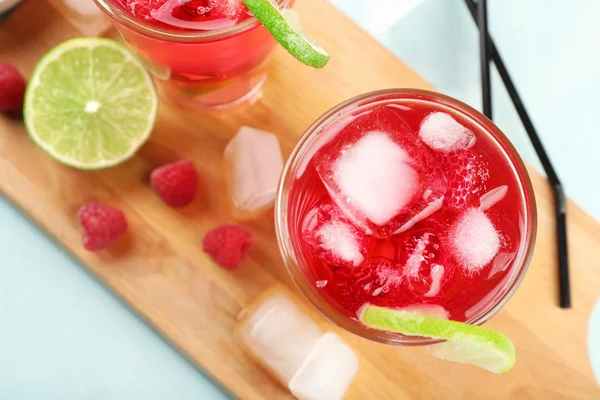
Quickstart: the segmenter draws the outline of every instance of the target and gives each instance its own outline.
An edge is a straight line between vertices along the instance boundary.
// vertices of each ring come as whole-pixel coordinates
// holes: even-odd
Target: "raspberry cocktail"
[[[164,93],[174,101],[186,107],[217,108],[235,104],[251,98],[258,93],[266,78],[265,61],[276,42],[266,29],[252,15],[240,0],[95,0],[98,5],[110,16],[124,39],[142,59]],[[290,6],[294,0],[280,0],[280,6]]]
[[[370,329],[360,322],[360,310],[366,305],[408,310],[432,316],[476,324],[486,321],[505,304],[523,278],[532,253],[536,227],[535,201],[530,181],[522,161],[508,140],[491,121],[467,105],[443,95],[419,90],[388,90],[363,95],[339,105],[315,122],[297,145],[284,171],[276,207],[276,222],[279,242],[287,268],[300,290],[324,315],[346,329],[369,339],[396,344],[427,344],[431,339],[404,336],[397,333]]]

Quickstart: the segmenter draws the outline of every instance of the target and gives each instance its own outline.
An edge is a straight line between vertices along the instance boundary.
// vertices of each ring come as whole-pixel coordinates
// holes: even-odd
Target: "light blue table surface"
[[[71,400],[142,399],[225,399],[229,398],[117,300],[63,251],[4,199],[0,198],[0,361],[0,400],[43,399]],[[593,0],[570,2],[555,0],[489,0],[492,31],[571,197],[596,218],[600,220],[600,181],[594,177],[600,169],[597,111],[600,80],[596,75],[600,70],[600,26],[596,23],[600,14],[600,2]],[[479,80],[476,31],[460,0],[333,0],[337,5],[440,89],[475,106],[479,106]],[[526,160],[534,165],[539,165],[504,91],[495,79],[495,120],[511,138]],[[592,362],[600,379],[600,304],[596,307],[589,335]]]
[[[0,400],[36,400],[193,399],[216,400],[229,398],[216,387],[115,298],[61,249],[5,200],[0,198],[0,322]]]

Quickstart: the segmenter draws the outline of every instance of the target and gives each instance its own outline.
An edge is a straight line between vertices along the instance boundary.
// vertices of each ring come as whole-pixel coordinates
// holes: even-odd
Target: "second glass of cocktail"
[[[276,43],[272,36],[239,0],[95,0],[99,7],[110,16],[124,39],[143,60],[164,94],[179,105],[194,108],[221,108],[237,104],[252,98],[258,93],[267,76],[265,62]],[[279,0],[279,7],[290,7],[295,0]]]
[[[436,343],[434,339],[368,327],[361,320],[361,313],[367,305],[394,310],[399,310],[478,325],[489,319],[507,302],[523,278],[532,254],[536,229],[536,213],[533,191],[525,166],[508,140],[493,123],[471,107],[441,94],[411,89],[372,92],[350,100],[332,109],[312,125],[297,145],[284,170],[276,204],[276,226],[280,247],[287,269],[301,292],[325,316],[343,328],[365,338],[389,344],[416,345]]]

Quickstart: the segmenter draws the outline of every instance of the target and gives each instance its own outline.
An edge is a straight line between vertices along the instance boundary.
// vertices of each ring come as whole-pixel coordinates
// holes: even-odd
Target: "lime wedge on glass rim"
[[[359,312],[359,319],[366,325],[373,328],[401,333],[410,336],[419,336],[445,340],[447,341],[429,346],[429,351],[433,356],[445,360],[475,365],[479,367],[498,374],[509,371],[514,365],[516,358],[514,345],[506,336],[496,331],[479,326],[421,315],[412,312],[375,306],[366,304]]]
[[[280,44],[293,56],[300,61],[309,66],[316,68],[322,68],[326,65],[330,58],[327,52],[303,31],[298,14],[294,10],[288,9],[280,9],[270,0],[242,0],[246,6],[253,14],[267,29]]]
[[[24,119],[29,134],[35,143],[57,161],[79,169],[101,169],[119,164],[131,157],[149,137],[156,121],[158,100],[151,78],[140,62],[129,50],[112,40],[95,38],[81,38],[67,41],[50,50],[38,63],[28,85],[24,107]]]

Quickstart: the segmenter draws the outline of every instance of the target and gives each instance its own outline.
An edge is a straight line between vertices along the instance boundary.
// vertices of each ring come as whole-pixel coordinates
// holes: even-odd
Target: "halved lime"
[[[284,9],[280,10],[271,0],[243,0],[244,3],[253,14],[269,31],[278,42],[294,57],[305,64],[317,68],[322,68],[326,65],[330,58],[327,52],[303,31],[298,14],[294,10],[288,9]]]
[[[123,46],[111,40],[94,38],[81,38],[64,42],[48,52],[38,64],[30,80],[25,98],[24,113],[26,127],[33,141],[51,156],[60,162],[79,169],[99,169],[114,166],[130,158],[150,136],[156,119],[158,100],[151,78],[137,58]]]
[[[496,331],[479,326],[453,321],[425,316],[408,311],[386,308],[370,305],[365,305],[359,314],[360,320],[366,325],[373,328],[401,333],[410,336],[420,336],[447,340],[444,342],[430,346],[429,352],[436,357],[450,361],[471,364],[498,374],[509,371],[514,365],[516,358],[515,349],[513,344],[508,337]]]

